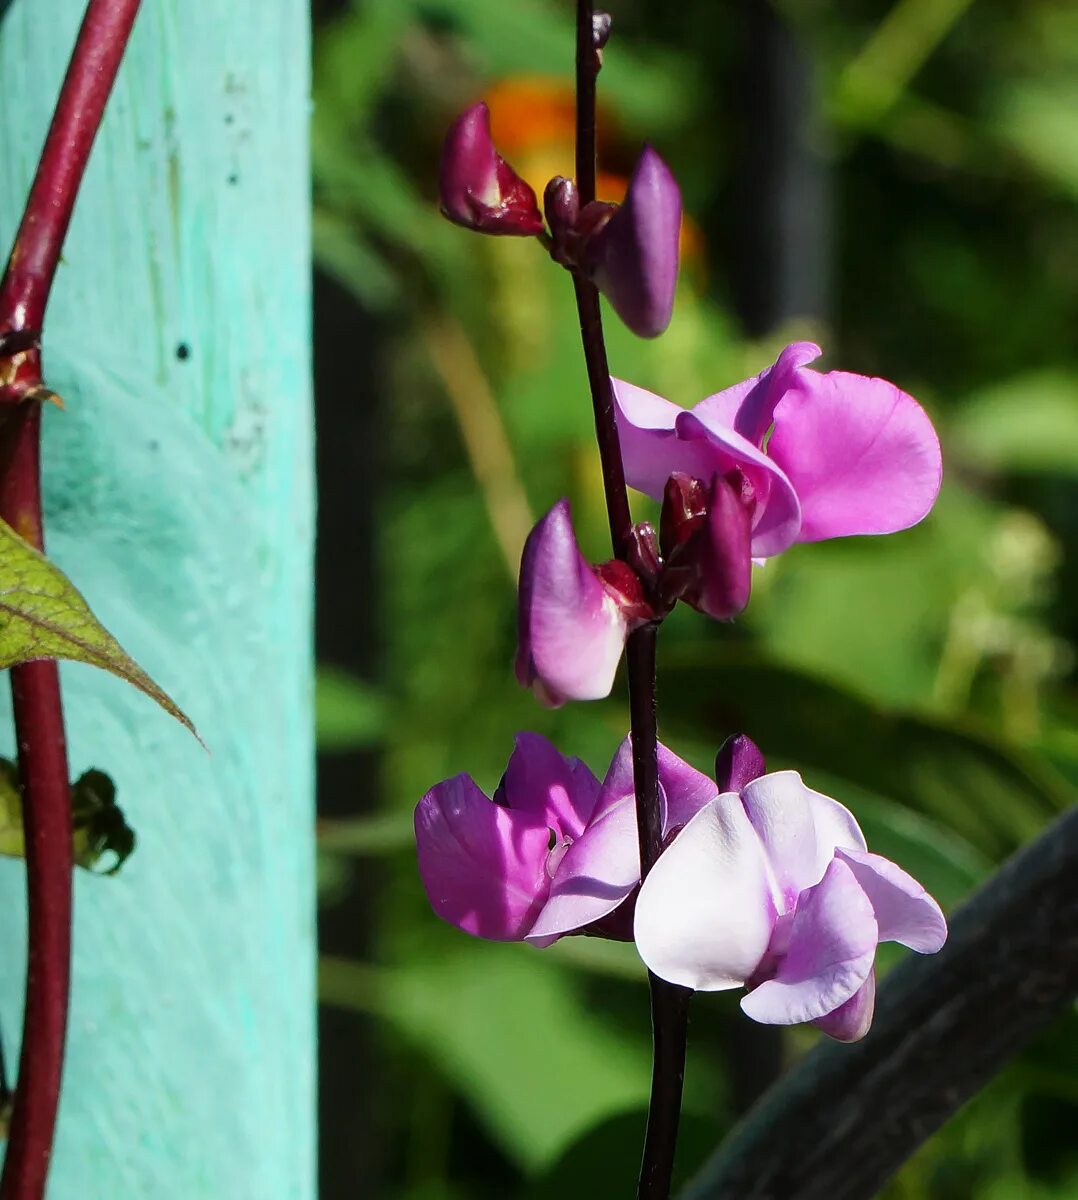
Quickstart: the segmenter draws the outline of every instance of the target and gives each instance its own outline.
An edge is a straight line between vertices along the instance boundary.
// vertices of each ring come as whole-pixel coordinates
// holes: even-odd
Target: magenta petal
[[[596,699],[609,695],[629,630],[620,605],[581,554],[576,543],[568,501],[562,499],[539,521],[527,539],[522,557],[518,609],[518,649],[515,674],[523,686],[536,685],[555,703],[568,699],[585,700]]]
[[[597,287],[608,299],[624,323],[640,337],[654,337],[663,332],[671,319],[677,282],[682,199],[675,178],[658,154],[650,147],[645,147],[634,168],[624,202],[598,231],[588,239],[582,258]]]
[[[739,792],[749,783],[765,774],[766,766],[763,754],[758,747],[746,734],[736,734],[727,738],[716,755],[715,776],[719,792]]]
[[[866,980],[854,994],[834,1011],[816,1019],[813,1024],[829,1037],[842,1042],[853,1042],[861,1039],[868,1033],[874,1014],[876,991],[876,979],[874,968]]]
[[[873,907],[881,941],[894,941],[921,953],[935,953],[944,945],[947,935],[947,924],[939,905],[915,879],[889,860],[879,855],[847,849],[836,853],[850,867]]]
[[[554,936],[581,928],[612,912],[637,886],[641,874],[634,798],[630,794],[594,818],[582,836],[571,845],[559,864],[544,908],[538,913],[527,939],[545,944]]]
[[[490,801],[469,776],[462,774],[436,785],[421,800],[415,809],[414,822],[420,874],[432,906],[439,917],[473,935],[494,940],[519,940],[527,933],[550,888],[546,865],[550,833],[545,822],[523,813],[513,812]]]
[[[507,807],[514,812],[523,812],[555,830],[559,837],[578,838],[582,832],[595,806],[601,784],[581,760],[564,757],[545,737],[524,731],[516,736],[514,749],[508,764],[504,781],[504,790]]]
[[[786,346],[774,364],[756,376],[706,398],[693,408],[694,415],[710,428],[732,430],[760,448],[773,422],[775,408],[797,376],[798,369],[821,356],[820,347],[810,342],[798,342]]]
[[[686,825],[707,804],[717,797],[719,789],[711,778],[683,761],[660,742],[658,749],[658,762],[660,786],[665,805],[663,813],[663,835],[667,836],[678,827]]]
[[[741,802],[764,847],[778,892],[780,912],[790,912],[802,891],[819,883],[832,861],[837,847],[866,850],[865,839],[851,813],[836,801],[805,786],[799,774],[789,770],[767,774],[747,784],[740,793]]]
[[[877,942],[877,928],[871,905],[849,866],[841,859],[835,857],[819,884],[800,896],[789,934],[789,943],[781,957],[775,975],[747,994],[741,1001],[742,1008],[752,1019],[769,1024],[791,1024],[813,1021],[832,1012],[851,998],[868,978],[873,965]]]
[[[942,469],[939,441],[929,419],[916,400],[885,380],[841,372],[822,373],[802,368],[775,410],[775,426],[767,451],[796,488],[802,510],[801,542],[857,534],[883,534],[906,528],[920,521],[932,507],[940,488]]]
[[[801,519],[798,498],[789,480],[762,450],[734,430],[701,417],[637,386],[612,378],[619,437],[628,485],[662,502],[669,475],[682,472],[709,485],[714,476],[740,470],[752,486],[757,502],[753,523],[752,557],[769,557],[782,552],[797,539]]]
[[[776,916],[761,847],[735,795],[727,793],[708,803],[663,852],[641,887],[636,906],[635,936],[640,956],[653,973],[670,982],[698,990],[723,990],[739,986],[755,973],[771,939]]]

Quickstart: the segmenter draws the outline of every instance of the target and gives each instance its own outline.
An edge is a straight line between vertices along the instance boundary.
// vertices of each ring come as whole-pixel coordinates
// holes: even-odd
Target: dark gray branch
[[[794,1071],[769,1091],[683,1193],[682,1200],[868,1200],[933,1132],[1078,996],[1078,810],[1069,811],[1011,860],[953,916],[948,944],[937,957],[912,956],[893,971],[881,989],[873,1028],[866,1040],[853,1045],[819,1044]]]

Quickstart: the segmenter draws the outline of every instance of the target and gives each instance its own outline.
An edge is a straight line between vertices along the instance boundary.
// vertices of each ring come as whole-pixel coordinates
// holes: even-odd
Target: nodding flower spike
[[[588,237],[581,254],[580,264],[631,331],[642,337],[655,337],[664,332],[671,318],[677,281],[682,205],[680,191],[671,171],[651,146],[646,146],[636,163],[623,204]]]
[[[625,563],[614,561],[593,569],[579,550],[573,530],[569,502],[563,498],[537,524],[526,541],[521,562],[518,603],[518,647],[515,670],[520,685],[533,688],[541,702],[555,707],[570,699],[583,700],[600,699],[610,693],[628,633],[651,615],[637,575]]]
[[[543,222],[534,191],[496,152],[491,137],[489,111],[485,103],[478,102],[454,120],[445,138],[440,169],[440,204],[442,213],[453,222],[476,231],[494,235],[535,236],[543,231]]]

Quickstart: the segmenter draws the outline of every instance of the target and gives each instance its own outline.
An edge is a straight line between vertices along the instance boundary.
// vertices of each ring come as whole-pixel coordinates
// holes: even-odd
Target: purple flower
[[[665,330],[671,319],[677,280],[682,209],[680,191],[670,169],[650,146],[645,146],[634,168],[623,203],[588,235],[580,252],[580,264],[631,331],[642,337],[655,337]],[[580,214],[581,223],[587,225],[589,213],[586,207]],[[597,209],[601,214],[606,206]]]
[[[614,561],[594,569],[579,551],[573,530],[569,502],[563,498],[541,519],[529,535],[522,554],[518,602],[518,647],[515,670],[521,686],[531,686],[543,702],[554,707],[569,699],[587,700],[604,697],[610,692],[628,633],[648,613],[637,577],[627,565]]]
[[[869,853],[855,818],[839,803],[806,787],[795,771],[782,771],[750,779],[736,791],[725,792],[702,808],[665,851],[642,886],[636,904],[635,933],[639,954],[654,973],[671,982],[706,992],[747,986],[741,1007],[752,1019],[769,1024],[812,1022],[838,1040],[856,1040],[866,1034],[874,1012],[874,957],[879,941],[896,941],[920,953],[933,953],[942,947],[948,930],[939,906],[914,879],[884,857]],[[747,751],[742,747],[740,762],[730,757],[727,769],[743,777]]]
[[[822,374],[806,366],[822,352],[810,342],[790,344],[771,367],[755,377],[707,398],[690,411],[626,382],[613,380],[621,447],[629,485],[661,500],[670,475],[681,472],[709,486],[714,476],[739,471],[755,499],[750,553],[757,559],[778,555],[796,541],[809,542],[839,536],[895,532],[917,523],[928,513],[938,493],[942,470],[939,443],[929,419],[914,399],[887,381],[838,371]]]
[[[543,231],[543,222],[534,191],[496,152],[491,138],[489,109],[480,101],[467,110],[453,122],[445,138],[440,171],[440,199],[442,214],[455,223],[483,233],[522,236],[535,236]]]
[[[505,776],[492,802],[467,775],[459,775],[434,786],[417,805],[414,818],[420,874],[434,911],[443,919],[470,934],[494,940],[526,940],[545,947],[564,934],[584,929],[630,940],[631,911],[616,912],[632,895],[641,879],[629,739],[620,746],[602,786],[579,760],[564,758],[547,740],[532,733],[519,734]],[[660,746],[659,767],[665,832],[686,823],[716,794],[715,783]]]

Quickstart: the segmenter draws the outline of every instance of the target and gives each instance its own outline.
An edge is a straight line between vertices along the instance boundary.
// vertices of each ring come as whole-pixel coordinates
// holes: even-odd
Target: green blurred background
[[[615,200],[643,140],[654,142],[682,182],[687,215],[682,284],[670,332],[646,344],[607,321],[613,371],[687,405],[764,367],[787,340],[809,336],[825,346],[825,365],[889,377],[922,400],[942,433],[947,481],[925,524],[901,535],[797,547],[756,573],[749,611],[729,628],[679,610],[660,638],[660,736],[703,770],[728,732],[748,731],[775,766],[792,766],[855,810],[873,848],[900,861],[950,908],[1072,800],[1078,773],[1074,644],[1078,630],[1078,10],[1071,0],[787,0],[611,1],[616,26],[600,81],[600,195]],[[475,942],[432,916],[415,873],[410,810],[431,783],[465,769],[490,791],[521,728],[540,730],[602,773],[628,722],[620,683],[610,701],[546,713],[512,681],[515,563],[531,521],[562,495],[571,496],[582,546],[596,560],[608,554],[596,453],[568,278],[531,243],[475,237],[442,221],[433,202],[439,140],[451,116],[481,95],[490,99],[500,149],[537,188],[571,165],[572,14],[566,0],[316,0],[314,147],[317,384],[320,426],[319,676],[323,1198],[630,1197],[635,1179],[649,1071],[646,987],[632,947],[572,938],[547,951]],[[894,1200],[1015,1200],[1078,1197],[1078,1018],[1068,1013],[918,1154],[883,1194]],[[680,1170],[690,1172],[757,1093],[813,1042],[812,1033],[753,1027],[726,994],[694,1002]]]

